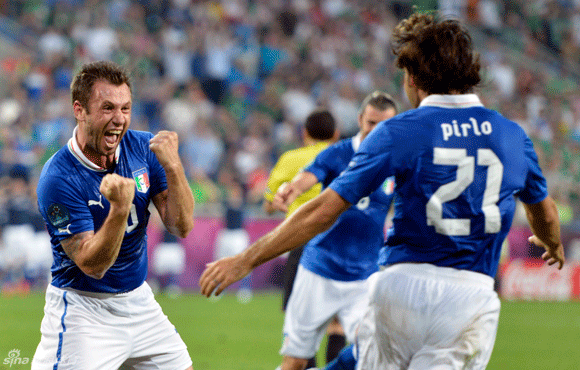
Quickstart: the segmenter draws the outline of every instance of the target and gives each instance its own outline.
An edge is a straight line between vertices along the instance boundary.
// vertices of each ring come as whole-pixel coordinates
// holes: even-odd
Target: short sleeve
[[[55,176],[46,176],[38,185],[37,189],[39,210],[44,219],[50,234],[61,240],[82,232],[94,230],[93,218],[86,201],[81,193],[78,189],[82,189],[81,184],[71,183],[71,178]]]
[[[526,136],[525,143],[525,159],[528,169],[524,189],[517,194],[521,201],[528,204],[532,204],[540,202],[548,195],[547,184],[546,180],[542,173],[541,169],[538,162],[538,158],[533,146],[533,142]]]
[[[315,175],[319,182],[327,185],[329,185],[325,183],[329,175],[332,171],[331,165],[338,154],[336,145],[333,145],[320,152],[312,162],[304,168],[304,171],[309,172]]]
[[[394,170],[391,165],[391,155],[390,151],[391,145],[390,135],[385,125],[375,128],[361,144],[360,148],[353,157],[346,170],[329,185],[330,188],[336,191],[339,195],[352,204],[356,204],[360,199],[370,194],[383,184],[387,177],[392,176]]]

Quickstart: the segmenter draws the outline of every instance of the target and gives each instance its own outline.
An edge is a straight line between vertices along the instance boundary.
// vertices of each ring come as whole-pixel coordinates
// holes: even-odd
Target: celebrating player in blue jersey
[[[283,344],[280,353],[284,355],[281,370],[303,370],[307,364],[308,359],[314,357],[327,327],[333,317],[337,316],[349,343],[354,341],[355,329],[363,315],[368,302],[367,278],[378,269],[377,261],[379,250],[384,246],[384,224],[393,196],[392,179],[388,179],[384,185],[345,211],[329,229],[316,236],[305,245],[285,314]],[[296,198],[319,182],[326,187],[345,170],[362,141],[380,122],[396,115],[396,106],[391,97],[384,93],[374,92],[363,101],[358,115],[359,133],[352,138],[342,140],[320,152],[312,162],[290,182],[280,187],[272,202],[275,208],[285,212]]]
[[[112,62],[94,62],[83,66],[71,85],[73,109],[77,125],[67,146],[62,148],[45,164],[38,183],[38,205],[51,237],[53,251],[52,280],[46,291],[45,315],[41,325],[42,337],[32,363],[32,369],[74,369],[115,370],[122,366],[128,369],[151,368],[173,370],[192,369],[192,363],[184,343],[155,300],[145,280],[147,272],[147,242],[146,229],[150,213],[148,207],[152,201],[168,230],[179,237],[185,237],[192,230],[194,201],[178,153],[178,136],[172,132],[162,131],[157,134],[128,130],[131,119],[131,85],[127,74],[122,68]]]
[[[478,55],[473,52],[469,33],[455,20],[439,20],[434,14],[415,13],[395,26],[393,38],[397,66],[404,70],[404,88],[411,103],[416,107],[381,124],[362,142],[347,171],[333,181],[321,194],[304,205],[275,229],[260,239],[240,255],[210,264],[200,279],[202,294],[219,293],[226,287],[266,261],[304,243],[333,224],[340,214],[374,191],[390,176],[395,176],[396,192],[393,227],[379,260],[385,268],[370,277],[370,303],[357,334],[358,369],[485,369],[491,354],[497,330],[500,302],[493,288],[502,243],[511,226],[517,199],[522,200],[533,234],[529,241],[546,249],[542,257],[549,264],[562,268],[565,260],[556,205],[550,196],[531,141],[520,126],[483,106],[472,88],[480,82]]]

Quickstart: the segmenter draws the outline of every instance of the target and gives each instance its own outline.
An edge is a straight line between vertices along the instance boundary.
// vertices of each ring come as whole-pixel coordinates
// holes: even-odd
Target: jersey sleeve
[[[45,221],[48,230],[50,234],[59,240],[66,239],[72,235],[87,231],[95,230],[92,216],[86,200],[79,189],[81,189],[81,184],[74,183],[71,178],[55,176],[46,176],[38,185],[37,189],[39,210]]]
[[[362,198],[367,196],[383,184],[387,177],[393,175],[391,148],[391,136],[385,126],[375,128],[361,144],[360,148],[353,157],[346,170],[328,186],[335,191],[343,198],[352,204],[356,204]]]
[[[533,146],[533,142],[526,136],[525,143],[525,159],[528,166],[528,172],[526,178],[524,189],[517,194],[522,202],[529,204],[537,203],[543,200],[548,195],[546,178],[543,175],[538,162],[538,158]]]
[[[327,179],[332,170],[331,166],[334,160],[338,154],[337,151],[338,150],[336,145],[332,145],[327,148],[318,154],[312,162],[306,166],[303,170],[311,173],[315,175],[319,182],[327,185],[326,182]]]

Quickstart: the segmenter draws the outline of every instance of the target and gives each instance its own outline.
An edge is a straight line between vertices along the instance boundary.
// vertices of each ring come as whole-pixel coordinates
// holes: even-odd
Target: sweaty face
[[[370,105],[367,105],[361,115],[358,117],[359,121],[359,126],[361,135],[363,140],[376,126],[380,122],[388,119],[396,115],[395,109],[391,107],[385,110],[380,110]]]
[[[107,169],[114,164],[115,152],[123,136],[129,128],[131,116],[131,91],[126,83],[118,86],[105,81],[99,80],[94,84],[92,93],[88,103],[88,107],[82,107],[78,101],[74,103],[74,111],[79,127],[77,134],[79,145],[85,155],[96,164]]]

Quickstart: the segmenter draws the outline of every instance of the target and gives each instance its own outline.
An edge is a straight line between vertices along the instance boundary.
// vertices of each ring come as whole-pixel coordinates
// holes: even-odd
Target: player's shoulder
[[[43,167],[37,183],[37,192],[39,196],[45,193],[57,194],[61,191],[70,192],[78,188],[78,179],[74,179],[78,176],[78,171],[74,170],[79,164],[66,146],[58,151],[51,157],[47,160]]]
[[[69,171],[75,164],[73,158],[72,154],[68,146],[65,146],[60,149],[47,160],[43,166],[40,176],[41,178],[43,177],[57,175],[66,175]]]
[[[342,139],[330,145],[324,150],[319,154],[321,155],[330,156],[334,156],[342,154],[352,155],[355,151],[353,142],[355,139],[355,137],[351,137]]]
[[[328,146],[326,145],[320,145],[314,144],[316,145],[305,146],[294,149],[289,150],[283,153],[280,157],[278,162],[282,163],[287,162],[293,163],[298,160],[307,161],[312,159],[322,150]]]
[[[346,149],[354,147],[353,146],[353,141],[356,140],[357,136],[352,136],[354,137],[345,138],[340,140],[333,144],[331,145],[336,148],[344,150],[346,147]]]
[[[125,142],[136,143],[147,143],[148,146],[148,144],[150,139],[154,136],[151,132],[135,130],[127,130],[126,134],[125,134],[123,139]]]
[[[154,136],[153,133],[146,131],[134,130],[128,129],[125,136],[130,139],[148,140]]]
[[[130,153],[134,153],[135,155],[140,156],[146,157],[146,155],[149,151],[149,143],[151,139],[154,135],[152,133],[145,131],[132,130],[128,130],[124,136],[121,142],[121,150],[126,150]]]

